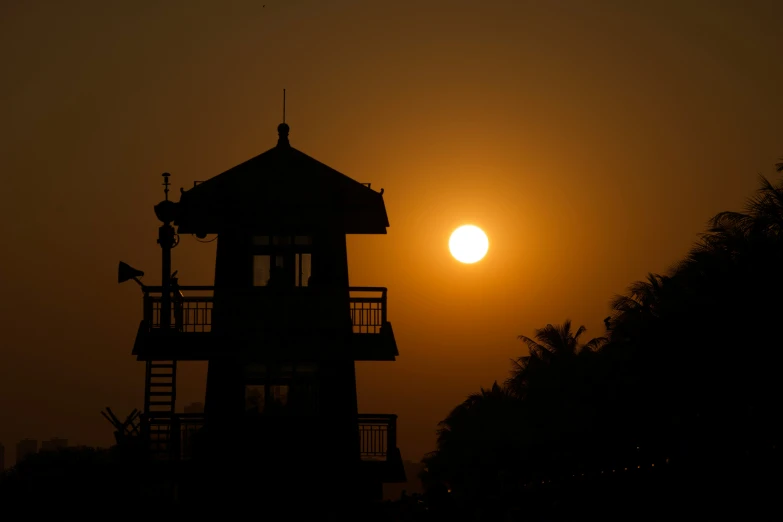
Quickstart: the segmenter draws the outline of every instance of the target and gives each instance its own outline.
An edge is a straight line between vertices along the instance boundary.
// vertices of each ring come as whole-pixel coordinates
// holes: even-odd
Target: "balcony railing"
[[[179,287],[172,295],[169,324],[176,330],[182,332],[210,332],[212,325],[212,313],[214,302],[214,287],[204,286],[192,286],[188,287]],[[150,329],[160,329],[162,324],[162,309],[163,293],[161,287],[146,287],[143,302],[143,314],[144,320]]]
[[[353,332],[359,334],[379,334],[382,326],[386,323],[387,297],[387,288],[365,287],[351,287],[349,290],[349,298],[351,318],[353,327]]]
[[[214,287],[208,286],[182,286],[172,293],[170,316],[169,323],[175,331],[190,333],[211,332],[213,323]],[[380,287],[349,287],[349,308],[353,332],[357,334],[378,334],[387,320],[387,289]],[[151,330],[159,330],[162,326],[162,287],[146,287],[143,312],[146,325]],[[302,300],[308,300],[307,289],[294,289],[305,291],[299,293]],[[248,290],[241,291],[243,300],[248,300]],[[260,289],[257,299],[262,300],[266,298],[262,293],[264,289]],[[249,303],[256,298],[251,296]]]
[[[192,457],[194,434],[204,426],[205,420],[204,414],[200,413],[192,414],[176,414],[172,416],[165,413],[154,412],[143,415],[144,423],[143,432],[146,433],[152,450],[159,454],[175,460],[186,460]],[[373,461],[384,461],[388,458],[390,451],[397,447],[397,432],[396,427],[397,415],[391,414],[358,414],[358,421],[360,452],[362,460]]]
[[[390,451],[397,447],[397,437],[396,424],[397,416],[392,414],[362,414],[358,415],[361,458],[364,460],[387,460]]]

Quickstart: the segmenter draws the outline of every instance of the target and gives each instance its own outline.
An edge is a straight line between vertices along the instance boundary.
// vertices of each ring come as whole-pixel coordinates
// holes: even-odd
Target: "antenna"
[[[283,123],[285,123],[286,115],[286,90],[284,87],[283,92]]]
[[[165,200],[168,201],[168,196],[169,188],[168,188],[170,184],[169,182],[169,178],[170,174],[168,173],[163,173],[162,175],[164,179],[164,183],[162,184],[165,188],[164,190],[165,196]]]

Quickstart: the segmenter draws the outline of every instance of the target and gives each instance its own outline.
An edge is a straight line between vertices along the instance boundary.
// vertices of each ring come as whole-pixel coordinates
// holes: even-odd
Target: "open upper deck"
[[[143,314],[133,351],[139,360],[206,360],[221,356],[257,352],[261,346],[271,356],[282,335],[285,339],[285,353],[290,354],[293,349],[302,357],[321,359],[352,357],[355,361],[394,361],[398,352],[391,324],[387,319],[387,289],[382,287],[352,287],[338,291],[326,291],[309,287],[277,289],[263,287],[237,290],[219,289],[209,286],[182,286],[172,299],[170,327],[163,327],[161,317],[163,296],[161,287],[144,287]],[[339,347],[338,351],[328,354],[330,347]],[[339,351],[348,346],[349,354]]]

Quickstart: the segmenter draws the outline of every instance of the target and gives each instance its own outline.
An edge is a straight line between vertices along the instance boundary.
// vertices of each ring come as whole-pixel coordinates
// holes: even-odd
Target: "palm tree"
[[[522,419],[520,401],[505,388],[495,382],[490,389],[481,388],[479,392],[471,394],[439,423],[437,434],[437,450],[425,458],[427,469],[425,474],[427,482],[444,483],[456,491],[475,491],[498,487],[503,481],[504,470],[512,471],[515,456],[519,452],[512,449],[521,443]]]
[[[534,335],[535,340],[522,335],[518,336],[528,347],[531,354],[536,354],[543,359],[551,359],[554,357],[565,357],[576,355],[585,349],[592,350],[600,346],[601,342],[600,339],[593,339],[584,345],[579,345],[579,338],[586,330],[585,326],[581,326],[574,332],[572,332],[570,319],[566,319],[562,325],[556,326],[549,324],[546,327],[536,330]]]
[[[495,417],[500,411],[508,408],[515,400],[509,390],[501,386],[495,381],[490,389],[480,388],[480,391],[469,395],[463,402],[452,410],[446,418],[439,423],[438,436],[438,447],[450,444],[453,437],[463,437],[467,435],[470,439],[475,439],[479,432],[484,432],[487,427],[484,423],[474,423],[476,419],[482,417]],[[466,428],[479,430],[474,433],[467,434]]]
[[[614,345],[630,341],[646,334],[659,320],[672,312],[672,307],[676,306],[682,294],[678,281],[669,276],[649,273],[646,280],[636,282],[630,285],[625,295],[616,295],[611,301],[610,306],[613,311],[608,328],[610,337]]]
[[[554,362],[572,359],[580,355],[597,351],[608,341],[606,337],[600,337],[592,339],[583,345],[578,340],[587,329],[581,325],[574,333],[570,319],[566,319],[562,325],[555,326],[550,323],[543,328],[535,330],[534,338],[521,335],[517,337],[528,347],[529,355],[520,357],[512,361],[511,375],[506,382],[507,387],[512,390],[517,396],[524,397],[529,386],[531,375],[535,375]]]
[[[616,312],[622,314],[644,314],[657,315],[661,296],[664,290],[664,286],[669,283],[670,277],[649,273],[645,281],[638,281],[629,286],[627,295],[621,295],[614,297],[611,303],[611,308]]]
[[[783,227],[783,183],[776,186],[763,176],[759,176],[760,186],[755,195],[747,201],[744,212],[722,212],[713,217],[710,221],[710,231],[705,237],[715,239],[734,230],[741,231],[747,236],[759,233],[779,235]],[[775,168],[779,172],[783,172],[783,163],[778,163]]]

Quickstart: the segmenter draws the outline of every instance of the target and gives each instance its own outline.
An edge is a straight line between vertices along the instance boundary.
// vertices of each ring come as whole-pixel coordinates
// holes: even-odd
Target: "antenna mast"
[[[283,123],[285,123],[286,109],[286,90],[284,87],[283,92]]]

